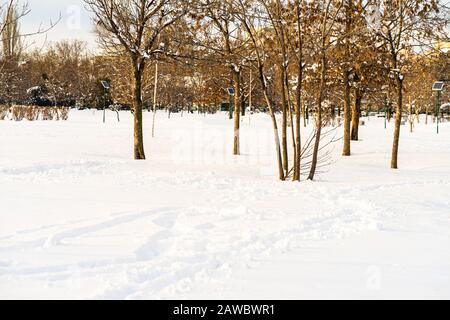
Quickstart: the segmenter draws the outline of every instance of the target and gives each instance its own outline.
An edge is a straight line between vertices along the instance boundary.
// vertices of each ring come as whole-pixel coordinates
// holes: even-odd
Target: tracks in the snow
[[[265,193],[259,191],[274,185],[270,183],[266,185],[260,185],[251,193],[249,189],[239,196],[239,188],[224,198],[217,198],[214,206],[211,200],[202,207],[161,207],[139,212],[120,213],[111,216],[55,225],[44,226],[38,229],[20,231],[0,239],[0,255],[7,257],[8,263],[0,264],[0,276],[30,277],[41,281],[65,281],[76,277],[81,284],[96,280],[100,282],[98,291],[93,293],[94,298],[159,298],[170,297],[174,292],[187,291],[195,281],[209,281],[230,276],[234,265],[244,266],[258,256],[285,252],[301,245],[305,241],[344,237],[368,229],[377,228],[382,211],[374,202],[362,196],[368,189],[358,191],[353,188],[332,189],[311,184],[298,188],[288,187],[287,196],[298,202],[298,210],[279,208],[254,209],[241,204],[249,195],[255,202],[267,197],[277,197],[286,191],[285,187]],[[124,241],[132,241],[133,233],[139,231],[136,243],[119,243],[127,249],[123,256],[103,254],[97,257],[98,248],[93,245],[97,239],[113,248],[116,242],[108,243],[110,238],[116,239],[122,234],[129,235]],[[218,181],[214,178],[207,181],[206,187],[213,188],[216,183],[221,189],[232,190],[233,186],[245,186],[245,182],[229,179]],[[70,263],[51,262],[52,256],[74,251],[80,258]],[[43,258],[30,263],[26,258],[29,254]],[[150,227],[146,236],[146,226]],[[373,186],[371,190],[381,187]]]

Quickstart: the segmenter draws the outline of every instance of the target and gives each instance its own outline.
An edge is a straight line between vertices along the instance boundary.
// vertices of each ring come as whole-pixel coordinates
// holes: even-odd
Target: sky
[[[44,35],[40,35],[27,38],[26,41],[28,48],[38,48],[49,42],[54,42],[65,39],[79,39],[87,42],[89,50],[93,52],[97,51],[96,37],[93,31],[93,27],[90,14],[82,0],[18,0],[22,4],[27,2],[31,11],[25,18],[21,20],[21,28],[23,33],[32,33],[37,31],[40,27],[45,29],[53,22],[59,21],[53,28]],[[447,2],[450,4],[450,0],[444,0]]]
[[[25,18],[21,20],[21,29],[23,33],[31,33],[35,32],[40,28],[45,29],[53,22],[59,21],[53,28],[44,35],[33,36],[26,39],[26,42],[29,47],[40,47],[47,42],[54,42],[65,39],[79,39],[87,42],[89,50],[95,51],[97,47],[95,34],[93,32],[93,27],[90,14],[82,0],[21,0],[21,4],[27,2],[31,11]]]

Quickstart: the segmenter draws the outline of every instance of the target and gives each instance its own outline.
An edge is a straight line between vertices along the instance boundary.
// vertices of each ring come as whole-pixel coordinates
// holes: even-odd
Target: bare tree
[[[353,22],[354,0],[345,0],[345,39],[344,37],[345,45],[345,57],[346,61],[343,65],[343,69],[342,73],[343,77],[344,93],[344,139],[343,156],[351,156],[351,142],[350,144],[351,136],[350,130],[351,124],[351,92],[350,81],[351,69],[349,60],[351,51],[350,34],[352,30],[353,26]]]
[[[20,15],[24,13],[19,12],[18,6],[12,2],[8,7],[7,7],[3,18],[1,30],[2,49],[2,53],[5,58],[9,58],[18,57],[22,53],[23,47],[22,40],[20,36],[19,21]]]
[[[143,128],[142,111],[143,107],[142,90],[143,74],[148,60],[155,57],[159,53],[163,53],[166,48],[166,44],[159,43],[158,38],[165,29],[172,25],[187,13],[190,1],[167,0],[84,0],[95,16],[94,20],[97,26],[97,31],[102,47],[108,52],[114,54],[127,54],[132,64],[134,80],[133,100],[134,116],[134,156],[136,160],[145,159],[143,136]]]
[[[278,166],[278,175],[280,180],[286,180],[286,176],[283,165],[283,160],[277,118],[276,118],[274,105],[269,92],[266,65],[268,55],[267,54],[267,49],[264,42],[264,37],[261,37],[261,25],[259,24],[258,17],[263,17],[265,14],[260,9],[259,4],[244,0],[235,0],[236,6],[235,16],[241,23],[244,28],[251,43],[252,49],[254,52],[256,64],[256,70],[258,70],[258,74],[265,102],[269,111],[272,122]]]
[[[448,17],[439,18],[438,15],[440,11],[441,1],[437,0],[391,0],[389,1],[377,0],[376,5],[380,17],[378,26],[375,29],[377,34],[384,43],[389,54],[390,65],[391,69],[391,76],[395,83],[397,91],[397,100],[394,137],[392,152],[391,165],[391,169],[398,169],[398,156],[401,126],[403,113],[403,100],[405,73],[404,69],[405,59],[405,53],[411,52],[415,48],[422,46],[425,42],[437,36],[445,27],[448,22]]]
[[[318,18],[318,23],[320,27],[316,46],[318,50],[320,70],[320,81],[319,88],[317,92],[316,132],[310,172],[307,180],[314,180],[317,168],[319,157],[321,134],[322,136],[323,116],[322,111],[327,80],[328,66],[328,59],[329,51],[335,41],[341,40],[339,38],[332,40],[335,27],[337,21],[337,17],[341,12],[343,5],[342,1],[328,0],[324,2],[318,0],[317,8],[320,15]]]
[[[199,33],[197,37],[196,45],[202,52],[204,56],[211,63],[221,65],[229,69],[231,80],[234,89],[233,100],[233,113],[230,109],[230,117],[234,118],[233,143],[233,155],[240,155],[240,121],[241,113],[245,111],[243,95],[243,85],[242,76],[246,61],[247,46],[242,34],[240,22],[236,20],[233,14],[236,6],[233,0],[224,1],[210,0],[204,0],[203,6],[205,18],[202,25],[203,33]]]
[[[270,23],[270,28],[273,30],[276,46],[273,50],[277,57],[276,62],[278,66],[280,95],[281,99],[282,124],[281,131],[281,141],[283,161],[283,166],[286,178],[289,174],[289,160],[288,143],[287,139],[288,135],[288,118],[290,111],[288,72],[288,68],[290,63],[287,39],[287,17],[288,11],[286,6],[279,0],[259,0],[259,2],[264,9]],[[294,153],[297,152],[294,140]]]

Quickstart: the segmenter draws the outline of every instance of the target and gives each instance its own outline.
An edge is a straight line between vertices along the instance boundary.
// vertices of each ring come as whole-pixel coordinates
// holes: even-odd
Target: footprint
[[[0,259],[0,267],[8,267],[12,265],[14,263],[11,261],[1,261]]]
[[[196,226],[195,228],[199,230],[209,230],[215,228],[215,225],[214,225],[210,223],[204,223],[206,224],[201,224]]]
[[[167,212],[160,215],[162,216],[151,221],[159,226],[169,229],[173,228],[176,222],[178,215],[178,213],[171,213]]]
[[[148,238],[146,242],[139,248],[135,252],[136,259],[139,261],[145,261],[152,260],[156,258],[166,252],[172,242],[173,233],[168,230],[164,230],[159,232]]]

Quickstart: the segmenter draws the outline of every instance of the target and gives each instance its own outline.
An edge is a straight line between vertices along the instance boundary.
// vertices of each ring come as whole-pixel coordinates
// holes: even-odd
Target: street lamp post
[[[102,80],[101,83],[104,90],[104,94],[103,96],[104,100],[103,117],[103,123],[106,123],[106,100],[107,92],[110,88],[110,82],[105,80]]]
[[[439,91],[437,92],[436,103],[436,107],[437,123],[437,134],[439,134],[439,130],[440,114],[440,105],[441,95],[441,91]]]
[[[235,94],[235,89],[233,87],[229,87],[228,89],[227,87],[227,91],[230,98],[229,117],[231,120],[233,117],[234,108],[235,108],[233,99]]]
[[[437,130],[437,134],[439,134],[439,126],[440,118],[441,98],[441,92],[443,91],[444,87],[444,82],[440,81],[433,83],[433,87],[432,90],[436,92],[436,114]]]

